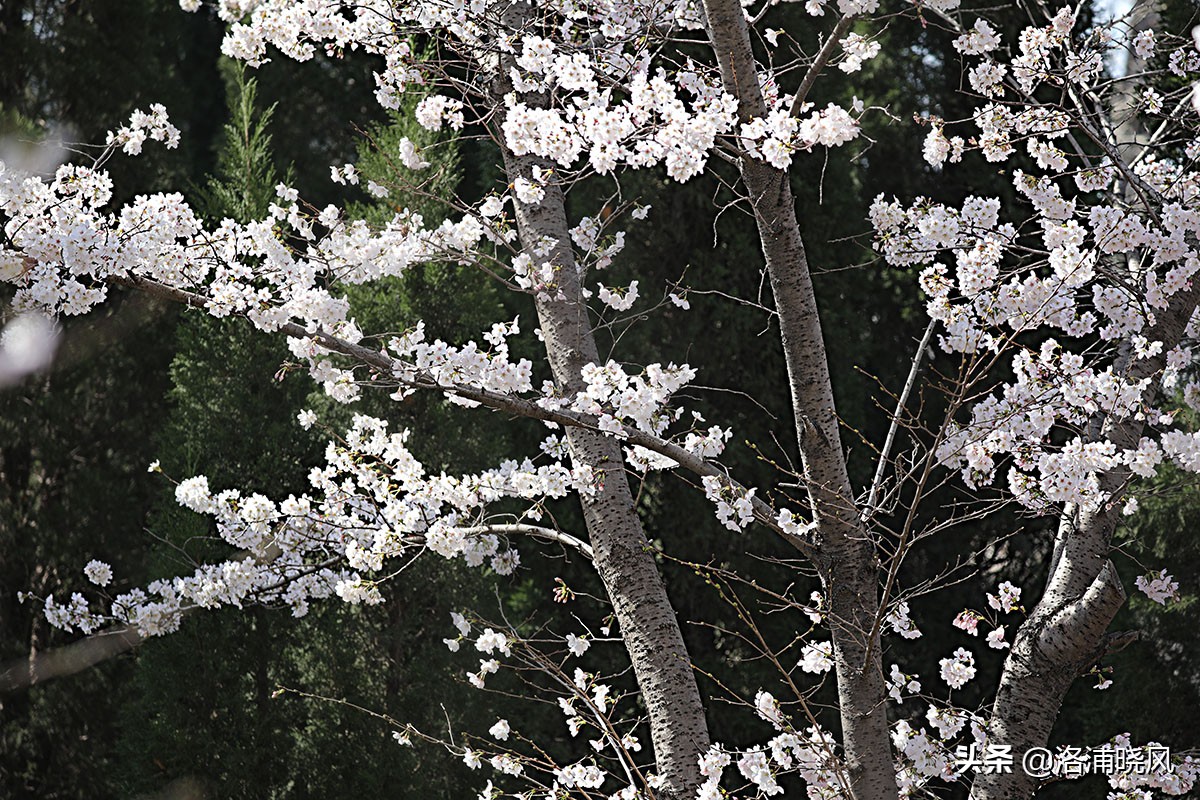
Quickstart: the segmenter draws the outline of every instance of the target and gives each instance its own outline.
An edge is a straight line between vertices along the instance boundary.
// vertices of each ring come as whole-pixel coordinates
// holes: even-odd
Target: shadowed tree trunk
[[[611,600],[647,712],[658,771],[667,781],[659,796],[679,800],[693,797],[701,783],[698,759],[710,744],[704,709],[681,630],[639,518],[625,472],[620,442],[599,432],[570,427],[565,431],[573,465],[591,467],[596,479],[594,493],[580,492],[595,568]],[[583,390],[582,367],[600,360],[571,244],[563,192],[552,180],[545,187],[545,199],[535,206],[514,201],[521,243],[536,264],[551,263],[555,270],[555,287],[537,296],[536,307],[547,355],[559,391],[567,397]],[[509,183],[521,177],[532,181],[534,166],[550,174],[556,165],[535,156],[516,156],[505,146],[498,122],[496,140],[501,143]],[[515,3],[508,15],[518,31],[529,6]],[[534,95],[523,98],[530,106],[545,105],[545,98]],[[532,252],[545,242],[549,251],[540,257]]]
[[[817,565],[826,589],[847,769],[854,800],[885,800],[898,795],[886,711],[887,695],[877,631],[879,568],[873,538],[863,525],[853,497],[841,442],[822,329],[788,173],[743,153],[738,166],[751,203],[779,320],[802,468],[819,537]],[[743,8],[731,0],[704,0],[708,34],[718,62],[725,91],[738,98],[739,122],[766,116],[767,108],[761,92]]]

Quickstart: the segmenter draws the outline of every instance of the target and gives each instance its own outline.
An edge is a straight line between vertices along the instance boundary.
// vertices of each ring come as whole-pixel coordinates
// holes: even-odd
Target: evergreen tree
[[[223,614],[194,621],[181,636],[143,648],[129,693],[121,744],[124,792],[136,792],[188,780],[223,798],[310,798],[378,796],[398,784],[436,795],[451,794],[460,778],[453,769],[421,769],[430,752],[399,748],[390,728],[363,708],[426,728],[444,729],[445,715],[463,710],[430,708],[426,700],[452,680],[446,652],[438,634],[475,581],[453,565],[426,560],[412,569],[422,573],[419,584],[394,583],[382,616],[338,604],[319,605],[296,625],[286,610],[258,609],[246,617]],[[323,406],[301,379],[283,379],[289,354],[280,342],[256,335],[244,322],[186,313],[180,320],[171,372],[170,419],[156,441],[168,475],[205,471],[215,485],[229,484],[241,475],[254,475],[253,490],[276,494],[301,488],[309,465],[316,462],[315,442],[294,421],[311,399],[327,422],[336,422],[343,410]],[[273,110],[257,111],[255,82],[233,69],[228,77],[230,114],[215,176],[205,189],[209,217],[251,219],[265,214],[282,178],[274,166],[269,126]],[[150,572],[171,575],[187,563],[214,555],[208,529],[166,497],[152,518],[151,529],[162,541]],[[449,267],[431,266],[405,280],[351,295],[353,307],[376,327],[402,327],[425,297],[424,282],[458,280]],[[433,403],[392,415],[400,425],[420,417],[423,428],[444,432],[457,423],[460,447],[431,460],[449,465],[484,456],[488,448],[459,419]],[[476,319],[471,315],[421,307],[424,319],[445,319],[449,336]],[[376,129],[375,144],[386,149],[401,135],[392,126]],[[487,286],[461,292],[486,315]],[[439,164],[448,188],[456,175],[452,147]],[[330,771],[328,763],[360,763],[354,771]]]

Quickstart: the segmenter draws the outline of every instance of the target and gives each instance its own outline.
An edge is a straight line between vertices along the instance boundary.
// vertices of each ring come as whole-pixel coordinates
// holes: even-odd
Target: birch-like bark
[[[566,434],[573,465],[591,467],[597,480],[594,493],[580,492],[594,566],[609,595],[647,712],[658,772],[666,781],[658,796],[675,800],[691,800],[701,784],[698,759],[710,744],[704,709],[681,630],[638,515],[627,477],[620,442],[595,430],[568,427]],[[536,308],[547,355],[558,390],[568,397],[586,389],[582,376],[583,367],[600,360],[571,243],[562,188],[552,179],[545,187],[545,197],[538,205],[526,205],[514,200],[518,229],[523,247],[537,265],[549,262],[555,269],[554,287],[536,296]],[[498,121],[495,128],[510,183],[520,177],[533,181],[534,166],[552,174],[556,164],[533,155],[515,156],[507,147]],[[531,106],[546,102],[544,97],[531,95],[524,98]],[[520,16],[527,7],[514,3],[512,15]]]
[[[1011,746],[1016,759],[1032,748],[1047,747],[1066,694],[1073,682],[1108,653],[1112,637],[1106,631],[1127,597],[1115,568],[1108,558],[1112,537],[1120,518],[1121,496],[1132,474],[1124,467],[1100,475],[1100,499],[1083,505],[1068,505],[1061,515],[1045,592],[1016,634],[1002,674],[989,723],[989,742]],[[1167,352],[1179,344],[1200,297],[1200,285],[1195,284],[1174,298],[1152,329],[1143,333],[1152,341],[1163,341],[1163,354],[1150,359],[1135,359],[1130,345],[1126,342],[1114,365],[1114,372],[1134,381],[1161,376]],[[1119,83],[1110,102],[1109,120],[1100,126],[1112,137],[1109,143],[1127,165],[1137,160],[1147,143],[1135,112],[1141,80]],[[979,775],[972,786],[971,800],[1016,800],[1030,797],[1038,790],[1039,780],[1016,768],[1011,774]],[[1097,414],[1083,437],[1088,441],[1108,441],[1120,449],[1135,448],[1146,424],[1134,418],[1116,419]],[[1158,23],[1157,3],[1139,1],[1129,14],[1130,34]],[[1122,179],[1115,190],[1130,204],[1161,199],[1142,196]],[[1138,75],[1147,66],[1131,54],[1125,74]],[[1151,406],[1156,391],[1149,388],[1143,403]]]
[[[788,173],[744,154],[738,165],[751,202],[779,319],[802,467],[820,537],[817,564],[826,587],[846,763],[854,800],[881,800],[898,796],[886,712],[886,689],[875,622],[878,611],[879,566],[872,538],[864,527],[855,504],[846,467],[821,326],[806,253],[798,223]],[[736,0],[704,0],[707,31],[720,68],[724,89],[738,99],[740,122],[767,115],[743,9]]]
[[[1099,500],[1083,505],[1068,506],[1061,517],[1046,590],[1026,621],[1018,629],[1001,677],[988,728],[990,743],[1010,745],[1017,760],[1032,747],[1046,747],[1070,684],[1108,653],[1110,637],[1105,633],[1127,596],[1109,556],[1112,535],[1121,517],[1121,495],[1131,473],[1123,467],[1101,475]],[[1200,281],[1178,295],[1146,335],[1152,340],[1162,341],[1164,354],[1178,344],[1200,298]],[[1033,796],[1040,781],[1017,768],[1011,774],[979,775],[972,786],[971,800],[1019,800]],[[1119,449],[1135,448],[1144,430],[1144,422],[1131,417],[1119,420],[1097,416],[1088,430],[1087,440],[1112,442]],[[1128,347],[1113,369],[1133,381],[1162,374],[1166,355],[1135,361]],[[1154,388],[1148,389],[1145,403],[1154,401]]]
[[[595,566],[611,600],[647,711],[658,770],[667,779],[666,798],[692,798],[701,783],[698,760],[709,744],[707,725],[696,681],[678,623],[641,524],[627,480],[621,448],[616,440],[595,431],[573,428],[566,431],[573,464],[592,468],[598,483],[594,494],[580,493]],[[539,206],[517,205],[517,220],[522,241],[528,249],[540,242],[554,240],[548,255],[535,260],[554,263],[560,297],[540,296],[535,305],[556,385],[568,396],[586,389],[581,376],[584,365],[600,362],[571,248],[561,188],[551,184]],[[554,165],[532,157],[519,158],[504,152],[509,178],[531,178],[534,164],[549,171]]]

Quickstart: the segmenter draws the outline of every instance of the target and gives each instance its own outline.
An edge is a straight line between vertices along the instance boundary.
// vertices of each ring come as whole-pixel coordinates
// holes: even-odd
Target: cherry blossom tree
[[[114,210],[105,161],[180,139],[163,107],[135,113],[91,164],[69,164],[50,177],[0,172],[4,231],[0,276],[15,287],[16,312],[83,315],[121,286],[222,316],[242,315],[266,335],[280,336],[333,400],[352,404],[364,392],[436,392],[494,424],[521,417],[547,425],[541,449],[471,475],[432,474],[409,451],[408,434],[364,415],[332,438],[305,491],[275,499],[180,475],[179,504],[213,518],[234,557],[97,603],[81,595],[42,598],[49,621],[93,637],[5,672],[7,686],[69,672],[179,626],[190,610],[268,602],[302,615],[318,599],[373,604],[398,563],[424,552],[511,574],[524,547],[566,546],[592,565],[612,604],[613,630],[524,638],[515,627],[456,614],[446,646],[483,656],[470,678],[481,689],[500,670],[536,672],[554,688],[570,734],[596,737],[571,763],[556,763],[511,720],[498,720],[480,744],[442,743],[469,766],[489,771],[482,797],[531,791],[551,797],[675,798],[774,795],[795,775],[811,797],[895,798],[960,783],[978,799],[1031,797],[1045,778],[1070,776],[1065,757],[1041,777],[1019,768],[1022,753],[1046,747],[1069,686],[1133,637],[1107,631],[1127,595],[1109,557],[1122,512],[1134,508],[1137,484],[1168,462],[1200,472],[1199,439],[1171,410],[1200,397],[1190,376],[1200,262],[1191,77],[1200,70],[1200,54],[1186,32],[1164,30],[1149,5],[1109,24],[1086,24],[1077,8],[1029,4],[1027,28],[1006,42],[995,22],[950,0],[918,4],[809,0],[803,29],[780,45],[775,3],[677,0],[630,2],[219,0],[216,10],[229,25],[222,52],[250,64],[362,49],[378,60],[377,99],[391,110],[415,90],[420,125],[489,137],[500,154],[507,186],[484,197],[455,198],[456,215],[436,225],[405,209],[380,231],[350,220],[336,207],[314,208],[283,184],[267,219],[205,227],[180,194],[148,195]],[[925,161],[947,172],[967,156],[1009,166],[1019,202],[974,196],[953,207],[923,198],[877,198],[869,215],[881,268],[918,271],[930,321],[881,442],[873,480],[858,487],[850,479],[802,225],[788,175],[795,160],[837,156],[875,109],[817,101],[827,71],[855,72],[878,53],[882,26],[935,25],[954,35],[974,113],[966,120],[926,119]],[[621,258],[626,230],[655,212],[618,192],[605,212],[572,220],[565,198],[589,180],[653,168],[686,183],[716,158],[734,164],[759,237],[786,364],[799,465],[771,486],[746,485],[721,459],[733,431],[690,414],[678,395],[697,375],[686,363],[636,365],[601,357],[593,326],[656,298],[686,309],[687,286],[606,285],[603,270]],[[694,668],[626,475],[667,469],[688,477],[714,503],[715,523],[744,534],[747,549],[776,536],[816,570],[824,589],[812,597],[775,596],[796,614],[800,661],[784,664],[771,644],[786,700],[764,689],[745,704],[776,730],[768,741],[712,743]],[[918,676],[891,662],[888,638],[922,635],[909,614],[902,563],[913,546],[1007,506],[1060,521],[1044,589],[1023,618],[1021,601],[1039,590],[1000,582],[979,587],[981,611],[965,609],[952,623],[988,646],[945,654],[939,676]],[[422,325],[382,338],[357,327],[341,288],[395,275],[430,259],[482,270],[528,301],[532,317],[497,321],[477,344],[429,340]],[[1197,769],[1187,758],[1111,775],[1114,798],[1189,792]],[[627,652],[644,712],[585,667],[592,641],[616,635]],[[962,688],[991,650],[1007,654],[990,710],[959,707],[947,691]],[[952,359],[943,411],[931,419],[912,400],[929,347]],[[830,672],[837,684],[837,721],[826,721],[810,703],[806,677]],[[1017,769],[989,771],[956,757],[960,745],[1015,753]],[[394,155],[411,190],[420,191],[428,157],[407,139]],[[952,479],[979,493],[979,503],[929,510],[936,489]],[[1166,566],[1134,583],[1156,602],[1170,602],[1179,589]],[[586,531],[561,531],[549,509],[566,497],[581,507]],[[889,722],[888,707],[908,701],[927,705],[928,726]],[[101,589],[114,578],[106,563],[80,568]],[[539,364],[513,355],[522,336],[545,353]],[[397,721],[397,741],[442,741]],[[357,168],[334,166],[334,182],[359,183]],[[1101,748],[1126,754],[1136,744],[1121,738]]]

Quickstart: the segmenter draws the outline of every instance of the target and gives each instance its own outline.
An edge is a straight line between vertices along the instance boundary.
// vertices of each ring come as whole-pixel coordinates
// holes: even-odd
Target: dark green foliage
[[[462,716],[463,702],[450,675],[462,672],[440,641],[449,631],[449,611],[472,599],[480,584],[457,567],[434,557],[420,561],[387,587],[385,607],[356,610],[336,600],[315,604],[307,617],[297,621],[285,610],[263,609],[195,615],[179,633],[143,647],[125,714],[121,747],[125,792],[143,791],[186,779],[198,781],[215,796],[289,798],[378,796],[396,785],[420,786],[423,794],[447,795],[458,788],[458,771],[438,760],[436,768],[424,768],[435,751],[403,749],[392,740],[390,727],[364,712],[332,701],[343,700],[436,733],[444,728],[446,715]],[[171,419],[157,441],[166,474],[182,477],[203,471],[214,487],[234,486],[279,497],[305,490],[307,469],[321,461],[317,436],[302,432],[294,418],[310,399],[334,430],[349,420],[340,408],[327,407],[301,375],[274,377],[289,356],[281,340],[261,335],[241,320],[218,320],[193,312],[181,317],[172,367]],[[218,162],[220,171],[204,192],[209,217],[255,218],[264,215],[279,177],[271,164],[270,112],[255,112],[255,87],[237,70],[231,77],[231,116]],[[354,313],[373,330],[397,329],[420,318],[443,322],[449,336],[471,323],[489,320],[488,287],[447,267],[432,266],[386,284],[353,290]],[[432,469],[487,455],[487,441],[435,399],[425,398],[397,415],[394,404],[370,395],[354,412],[375,406],[398,424],[418,421],[430,443],[457,442],[457,447],[430,449]],[[228,548],[214,543],[207,522],[163,498],[151,528],[167,545],[158,549],[151,577],[189,572],[192,563],[225,556]],[[445,286],[450,280],[467,282],[457,297],[475,297],[478,315],[454,322],[450,309],[425,302],[456,295]],[[393,127],[376,131],[380,144],[398,139]],[[281,687],[330,699],[303,699],[291,693],[274,696]],[[450,181],[454,173],[453,155],[438,164]],[[355,770],[331,770],[330,764],[360,764]]]
[[[589,567],[524,549],[519,575],[505,580],[427,555],[384,586],[385,606],[362,610],[328,601],[297,621],[283,608],[193,615],[177,633],[94,671],[1,700],[0,797],[117,798],[190,780],[214,798],[472,796],[482,781],[435,747],[400,748],[384,721],[336,702],[275,693],[282,687],[351,702],[436,734],[484,731],[499,712],[550,749],[570,747],[558,709],[511,705],[460,684],[472,655],[446,652],[450,609],[504,610],[512,621],[542,620],[556,577],[578,592],[602,593]],[[80,568],[92,555],[112,561],[123,587],[191,570],[195,562],[229,555],[204,519],[174,506],[167,483],[144,468],[156,456],[173,479],[205,473],[213,485],[282,496],[305,490],[307,470],[321,461],[322,436],[294,424],[297,410],[312,407],[334,432],[363,412],[413,430],[410,446],[430,471],[470,471],[533,454],[546,429],[420,394],[398,404],[374,387],[355,406],[335,406],[303,375],[278,369],[291,358],[283,344],[240,321],[171,313],[129,297],[96,322],[68,327],[68,354],[52,374],[0,399],[0,656],[63,642],[15,592],[81,588]],[[65,120],[87,141],[99,141],[135,107],[163,100],[183,132],[183,150],[112,162],[119,191],[200,183],[203,212],[211,219],[261,217],[284,179],[317,206],[357,193],[353,215],[382,226],[403,206],[440,220],[456,192],[471,201],[505,184],[489,141],[440,138],[412,124],[411,105],[384,121],[371,100],[371,63],[355,54],[321,55],[303,66],[279,58],[256,73],[256,82],[215,61],[220,28],[209,12],[181,15],[172,0],[121,3],[14,0],[0,4],[0,126],[27,136],[48,121]],[[878,387],[899,388],[926,319],[912,274],[877,263],[869,251],[866,210],[875,194],[957,201],[972,193],[1012,199],[1011,176],[976,156],[942,174],[918,158],[926,128],[912,123],[913,115],[966,116],[965,99],[949,91],[964,82],[948,35],[930,24],[913,40],[910,25],[883,32],[883,53],[853,77],[830,70],[810,101],[887,107],[863,120],[872,143],[798,159],[792,178],[815,279],[855,486],[869,480],[884,431],[893,402]],[[755,228],[741,206],[718,215],[734,175],[719,164],[716,173],[681,186],[654,172],[621,177],[621,197],[654,205],[648,221],[628,224],[629,244],[607,273],[588,273],[588,288],[639,281],[645,298],[632,317],[609,314],[599,321],[600,350],[632,363],[687,361],[700,371],[684,401],[735,434],[727,462],[751,486],[787,482],[797,456],[777,329],[769,313],[707,291],[770,305]],[[713,576],[716,568],[806,597],[817,581],[797,562],[766,563],[762,556],[792,557],[757,530],[732,535],[714,520],[711,505],[685,476],[630,475],[650,538],[664,550],[663,568],[707,697],[749,696],[778,678],[735,634],[745,626],[728,602],[733,590],[752,605],[754,590]],[[1072,693],[1058,736],[1066,743],[1095,743],[1121,731],[1189,745],[1199,654],[1183,607],[1163,609],[1135,596],[1116,626],[1142,628],[1149,638],[1112,659],[1116,684],[1103,694],[1084,681]],[[936,684],[937,659],[978,642],[948,625],[961,608],[978,608],[1000,579],[1022,584],[1030,607],[1041,583],[1050,523],[998,516],[913,551],[899,579],[903,589],[939,573],[963,547],[1027,525],[1027,531],[973,564],[985,577],[911,603],[925,639],[892,643],[886,656]],[[524,331],[537,325],[530,298],[505,291],[479,269],[437,262],[366,287],[346,287],[356,321],[368,334],[394,334],[424,319],[428,336],[461,344],[519,313]],[[1194,587],[1200,556],[1185,540],[1197,524],[1200,498],[1191,487],[1176,499],[1147,499],[1130,528],[1131,553]],[[766,723],[714,701],[713,739],[739,743],[763,736]],[[391,194],[382,201],[329,183],[327,168],[350,160]],[[572,219],[600,213],[617,186],[598,178],[572,196]],[[767,642],[786,644],[806,620],[796,613],[757,616]],[[1003,655],[989,652],[962,700],[985,702]],[[399,165],[397,142],[407,135],[435,165],[415,173]],[[655,304],[663,287],[678,280],[693,288],[690,312]],[[613,643],[590,651],[587,668],[620,670],[626,655]],[[816,37],[811,19],[785,3],[775,25]],[[570,532],[583,533],[576,502],[555,504],[555,520]],[[604,609],[581,599],[567,608],[596,629]],[[930,389],[923,399],[933,420],[944,402]],[[233,120],[218,131],[223,85]],[[1143,568],[1122,560],[1127,586]],[[924,375],[954,366],[938,354]],[[800,656],[795,646],[780,655],[789,669]],[[548,377],[539,353],[529,350],[539,377]],[[799,509],[800,495],[770,498]],[[966,497],[950,488],[938,503]],[[827,685],[814,700],[835,701]]]
[[[105,133],[124,124],[135,107],[145,109],[152,103],[164,103],[182,135],[178,150],[148,147],[140,158],[118,157],[109,163],[119,201],[129,198],[121,192],[177,189],[211,170],[211,146],[221,120],[221,96],[216,66],[222,27],[211,14],[183,15],[174,0],[139,0],[135,2],[107,2],[103,0],[6,0],[0,12],[0,103],[25,115],[39,126],[95,155],[100,151],[90,146],[104,143]]]
[[[146,472],[154,447],[144,432],[160,419],[171,317],[164,308],[133,297],[118,300],[94,319],[67,325],[58,361],[52,371],[0,395],[0,662],[65,644],[73,638],[47,626],[38,602],[17,603],[18,591],[46,594],[85,590],[82,567],[92,556],[111,562],[119,579],[127,581],[145,548],[146,509],[157,487]],[[96,775],[110,774],[114,765],[111,747],[120,688],[129,675],[129,662],[118,659],[68,681],[53,682],[0,698],[0,783],[5,797],[97,799],[113,796],[109,787],[96,785]]]
[[[1194,534],[1200,524],[1200,490],[1192,475],[1170,465],[1148,485],[1135,488],[1133,494],[1141,498],[1139,511],[1117,535],[1121,549],[1114,557],[1130,599],[1113,624],[1112,630],[1138,630],[1142,638],[1117,654],[1099,662],[1102,669],[1111,668],[1112,687],[1102,692],[1094,691],[1095,676],[1074,687],[1072,700],[1080,707],[1080,722],[1071,727],[1089,741],[1104,741],[1117,734],[1129,731],[1135,741],[1159,741],[1181,751],[1195,745],[1196,724],[1195,711],[1200,702],[1200,647],[1195,628],[1196,588],[1200,581],[1200,544]],[[1180,599],[1165,606],[1155,603],[1135,588],[1135,579],[1142,574],[1153,578],[1164,567],[1180,585]]]
[[[281,663],[287,666],[297,653],[293,637],[318,639],[346,620],[321,613],[297,626],[282,624],[287,613],[261,609],[245,614],[196,615],[179,634],[144,646],[125,709],[121,750],[125,792],[143,791],[186,776],[199,780],[222,797],[280,796],[291,781],[285,765],[294,761],[292,729],[305,723],[288,702],[271,702]],[[204,471],[216,485],[278,494],[302,482],[306,463],[319,452],[315,440],[294,425],[294,412],[302,406],[308,389],[295,380],[281,383],[271,376],[288,354],[280,341],[258,335],[242,320],[217,320],[197,312],[180,316],[171,371],[171,417],[155,441],[166,474],[179,478]],[[276,181],[266,129],[269,112],[259,117],[255,112],[253,83],[246,83],[239,72],[232,76],[231,121],[226,127],[217,177],[207,184],[205,211],[213,218],[228,216],[244,220],[262,215],[273,196]],[[150,528],[161,541],[145,579],[189,572],[194,563],[225,556],[228,550],[214,543],[206,521],[174,505],[164,485]],[[358,726],[357,735],[326,735],[339,741],[372,735]],[[353,652],[354,638],[344,635],[343,659]]]

